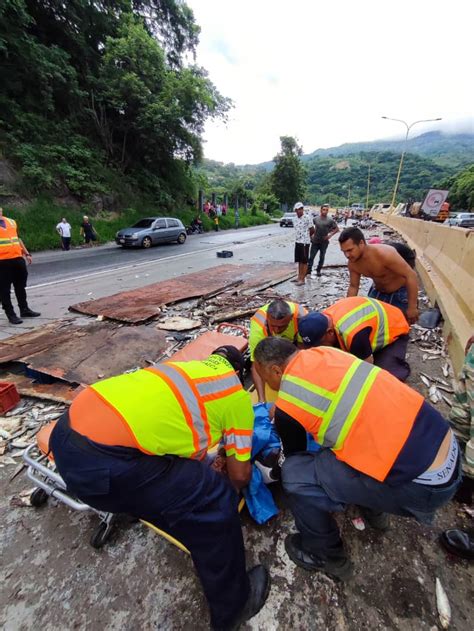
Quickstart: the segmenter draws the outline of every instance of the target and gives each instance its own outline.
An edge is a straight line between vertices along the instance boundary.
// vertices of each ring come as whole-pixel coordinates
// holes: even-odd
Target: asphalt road
[[[184,245],[173,243],[156,246],[148,250],[137,248],[123,248],[111,243],[90,248],[79,248],[66,252],[58,250],[39,253],[33,256],[33,263],[29,268],[29,280],[28,284],[30,288],[64,279],[71,279],[107,270],[124,269],[143,264],[162,262],[169,258],[183,257],[200,251],[204,252],[221,248],[228,248],[232,245],[266,239],[267,237],[292,232],[292,229],[280,228],[278,224],[269,225],[188,236]]]

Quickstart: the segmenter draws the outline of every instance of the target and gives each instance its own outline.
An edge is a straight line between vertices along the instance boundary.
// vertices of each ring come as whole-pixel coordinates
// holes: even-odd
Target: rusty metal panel
[[[126,327],[109,322],[92,322],[84,326],[78,326],[72,321],[59,321],[37,332],[16,336],[0,343],[0,363],[19,360],[35,370],[72,383],[90,384],[100,379],[119,374],[131,368],[145,366],[147,362],[166,350],[169,345],[166,339],[167,333],[150,326],[136,327]]]
[[[183,275],[177,278],[156,283],[134,290],[119,293],[106,297],[77,304],[70,306],[70,310],[90,315],[97,316],[101,315],[107,318],[134,324],[142,323],[159,315],[161,306],[166,305],[193,298],[210,296],[223,291],[233,286],[248,290],[266,283],[270,285],[285,280],[294,273],[294,266],[286,263],[278,264],[273,264],[246,265],[228,264],[189,274]]]
[[[20,375],[12,373],[3,373],[2,378],[6,381],[15,385],[20,395],[34,397],[41,399],[63,403],[70,404],[72,401],[83,388],[83,386],[72,387],[70,383],[58,382],[51,384],[42,384],[36,383],[30,378],[24,375]]]

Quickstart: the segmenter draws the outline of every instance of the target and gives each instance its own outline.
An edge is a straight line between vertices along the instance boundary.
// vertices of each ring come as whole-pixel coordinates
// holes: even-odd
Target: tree
[[[474,164],[473,164],[459,174],[444,181],[439,187],[449,189],[449,193],[448,200],[453,208],[453,209],[471,211],[474,209]]]
[[[302,152],[302,147],[298,145],[297,140],[289,136],[280,136],[281,150],[274,159],[275,166],[271,175],[271,187],[272,191],[281,204],[287,204],[290,208],[296,201],[304,199],[306,184],[306,170],[300,159]]]

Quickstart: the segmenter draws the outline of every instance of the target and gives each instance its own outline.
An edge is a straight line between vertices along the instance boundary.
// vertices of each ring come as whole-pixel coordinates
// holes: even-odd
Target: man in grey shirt
[[[329,243],[330,238],[334,235],[339,232],[339,228],[334,220],[328,216],[329,204],[323,204],[320,211],[320,215],[313,220],[314,226],[314,233],[312,233],[310,254],[308,264],[307,274],[311,274],[315,256],[319,251],[319,259],[317,267],[317,277],[321,276],[321,270],[324,264],[325,256]]]

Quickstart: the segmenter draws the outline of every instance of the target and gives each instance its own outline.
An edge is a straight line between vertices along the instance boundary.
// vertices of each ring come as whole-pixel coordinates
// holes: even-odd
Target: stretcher
[[[56,469],[53,457],[49,448],[49,439],[52,431],[57,421],[53,421],[40,429],[36,436],[36,444],[30,445],[23,454],[24,461],[27,466],[27,476],[35,487],[30,497],[31,505],[37,508],[43,506],[52,497],[74,510],[94,513],[98,515],[100,522],[90,538],[90,545],[98,550],[108,541],[113,530],[116,517],[114,513],[100,511],[86,504],[67,490],[66,484]],[[248,347],[248,333],[244,327],[223,322],[215,331],[208,331],[191,342],[178,352],[174,353],[170,359],[177,361],[201,360],[206,358],[218,347],[224,345],[233,345],[244,354]],[[144,520],[138,520],[163,537],[183,551],[189,553],[188,549],[179,541],[153,524]],[[222,329],[234,329],[238,335],[225,334]],[[242,498],[239,504],[240,513],[246,501]]]

